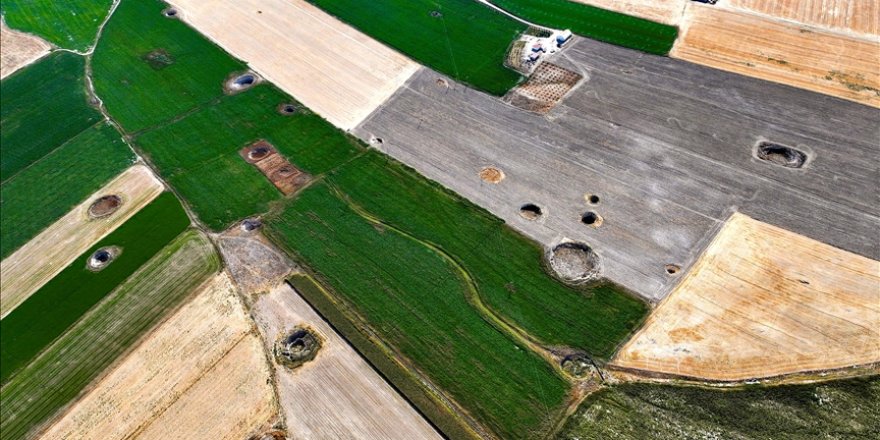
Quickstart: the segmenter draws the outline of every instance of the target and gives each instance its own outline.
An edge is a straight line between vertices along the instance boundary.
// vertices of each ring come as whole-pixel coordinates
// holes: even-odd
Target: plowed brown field
[[[49,53],[51,45],[47,42],[38,37],[11,29],[5,23],[5,21],[0,21],[0,79],[4,78],[21,68],[31,63]]]

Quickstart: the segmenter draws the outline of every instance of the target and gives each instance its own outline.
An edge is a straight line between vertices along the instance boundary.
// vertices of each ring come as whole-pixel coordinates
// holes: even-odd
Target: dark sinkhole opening
[[[762,142],[758,144],[756,152],[756,157],[761,160],[777,165],[788,168],[802,168],[805,164],[808,158],[806,153],[797,149],[783,145],[769,142]]]

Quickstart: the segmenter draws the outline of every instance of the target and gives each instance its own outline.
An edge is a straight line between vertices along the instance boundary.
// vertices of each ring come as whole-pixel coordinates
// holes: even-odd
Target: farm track
[[[176,309],[191,290],[219,268],[220,262],[207,239],[195,232],[191,231],[183,234],[157,254],[102,301],[94,307],[66,332],[0,389],[0,399],[4,414],[0,427],[4,439],[21,439],[80,394],[84,388],[126,352],[133,349],[132,344],[165,318],[170,311]]]

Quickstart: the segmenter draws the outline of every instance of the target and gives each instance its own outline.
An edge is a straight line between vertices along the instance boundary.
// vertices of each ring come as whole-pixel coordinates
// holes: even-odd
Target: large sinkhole
[[[598,277],[599,273],[599,257],[588,244],[578,242],[566,242],[556,246],[549,252],[548,257],[549,264],[558,277],[564,281],[574,283],[579,283],[589,281]]]
[[[296,327],[284,334],[277,340],[274,351],[275,357],[278,362],[290,368],[296,368],[315,358],[321,346],[321,342],[317,334],[311,329],[307,327]]]
[[[806,153],[797,149],[783,145],[769,142],[762,142],[757,145],[756,157],[761,160],[777,165],[788,168],[802,168],[805,164],[808,158]]]
[[[89,217],[94,218],[102,218],[110,215],[117,211],[122,204],[122,199],[117,195],[112,194],[100,197],[91,204],[88,210]]]
[[[115,246],[98,248],[87,260],[87,269],[97,272],[102,270],[118,257],[121,252],[121,249]]]

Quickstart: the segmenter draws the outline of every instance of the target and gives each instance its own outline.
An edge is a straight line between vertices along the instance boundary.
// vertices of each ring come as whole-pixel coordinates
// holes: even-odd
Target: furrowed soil
[[[77,257],[129,219],[161,193],[164,187],[144,165],[135,165],[122,173],[117,177],[0,263],[0,317],[4,317],[34,292],[64,269]],[[94,201],[105,195],[116,195],[122,199],[122,206],[109,216],[98,219],[90,219],[88,211]]]
[[[42,57],[49,53],[51,45],[37,36],[31,35],[11,29],[7,26],[4,19],[0,24],[0,46],[2,46],[2,51],[0,51],[0,79],[5,78],[20,69]]]
[[[649,438],[659,440],[702,439],[770,439],[790,440],[823,438],[836,439],[876,438],[880,432],[880,379],[876,376],[869,378],[842,380],[818,384],[765,387],[748,387],[730,390],[648,384],[625,384],[613,386],[590,395],[571,418],[558,438],[569,440],[597,440],[601,439],[640,440]]]
[[[30,166],[0,184],[0,258],[4,258],[58,220],[81,202],[131,165],[135,159],[134,154],[125,144],[116,130],[108,124],[100,122],[74,137]]]
[[[66,52],[57,52],[22,70],[18,74],[0,82],[0,142],[4,146],[0,153],[0,180],[4,183],[12,176],[40,159],[101,120],[101,114],[89,105],[86,97],[84,76],[85,66],[83,57]]]
[[[35,432],[76,397],[103,371],[125,352],[141,337],[173,310],[195,289],[220,269],[220,261],[206,237],[194,231],[185,232],[158,253],[81,319],[0,389],[0,405],[3,409],[0,433],[4,439],[22,439]]]
[[[500,97],[520,80],[519,74],[502,66],[508,47],[527,26],[474,1],[448,0],[377,0],[366,2],[355,0],[310,0],[310,2],[375,39],[401,52],[418,62],[477,88]]]
[[[355,127],[403,84],[419,66],[405,57],[339,21],[303,0],[246,0],[234,2],[219,0],[173,0],[169,3],[175,6],[183,19],[236,57],[246,61],[250,67],[341,129],[347,130]]]
[[[39,35],[56,45],[63,48],[85,52],[95,39],[99,27],[109,12],[113,0],[68,0],[64,1],[48,0],[3,0],[2,11],[5,19],[12,28]]]
[[[687,8],[683,22],[683,32],[671,54],[676,58],[740,74],[794,86],[880,108],[880,73],[876,66],[880,64],[880,39],[866,39],[809,27],[800,24],[775,20],[769,17],[728,9],[721,9],[692,2]]]
[[[276,362],[274,366],[280,401],[289,437],[296,438],[422,439],[440,439],[439,434],[368,364],[288,284],[281,284],[258,298],[253,307],[252,314],[260,328],[267,351],[271,352],[277,340],[287,331],[295,327],[305,326],[315,331],[322,342],[316,358],[293,370]]]
[[[170,193],[164,193],[113,232],[77,258],[61,272],[0,321],[0,380],[4,383],[18,370],[24,367],[41,351],[55,339],[60,336],[77,320],[189,226],[189,219],[177,199]],[[97,249],[113,246],[121,249],[121,254],[99,272],[90,271],[85,265]]]
[[[59,420],[45,432],[42,438],[167,438],[180,435],[216,439],[242,439],[269,426],[277,412],[270,383],[270,374],[259,338],[252,331],[252,325],[228,275],[221,272],[199,289],[194,298],[158,327],[104,377]]]
[[[623,14],[613,10],[596,7],[567,0],[491,0],[492,3],[513,14],[534,23],[556,29],[570,29],[573,33],[597,40],[654,54],[665,55],[670,51],[677,36],[677,28],[637,17]]]
[[[880,363],[880,289],[880,262],[834,248],[825,244],[755,220],[741,214],[734,214],[680,284],[651,315],[644,326],[621,350],[613,361],[615,366],[647,372],[717,381],[735,381]]]

